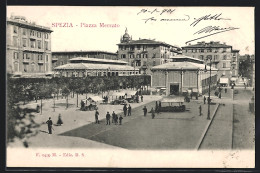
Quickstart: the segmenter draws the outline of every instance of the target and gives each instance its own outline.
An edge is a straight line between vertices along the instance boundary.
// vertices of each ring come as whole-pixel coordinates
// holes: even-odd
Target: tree
[[[17,101],[18,98],[14,97],[22,90],[22,85],[18,85],[14,86],[14,82],[9,79],[11,78],[7,78],[7,87],[8,85],[7,92],[7,116],[6,114],[7,122],[7,143],[13,142],[14,139],[18,139],[23,142],[24,147],[29,147],[28,140],[31,136],[35,136],[38,132],[38,128],[40,125],[34,121],[34,113],[29,113],[25,111],[18,106],[16,105]]]
[[[62,90],[62,94],[66,96],[66,108],[68,108],[68,95],[70,94],[70,90],[65,86]]]
[[[78,94],[85,92],[84,91],[85,86],[84,88],[84,83],[81,79],[77,79],[75,80],[74,81],[74,88],[76,89],[74,89],[77,95],[77,108],[78,106]]]

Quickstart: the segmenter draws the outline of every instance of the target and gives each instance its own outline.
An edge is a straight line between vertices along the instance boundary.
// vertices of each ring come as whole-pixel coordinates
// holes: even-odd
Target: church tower
[[[123,35],[123,39],[121,36],[121,43],[126,43],[132,40],[132,36],[131,38],[130,35],[129,36],[128,31],[126,27],[125,34]]]

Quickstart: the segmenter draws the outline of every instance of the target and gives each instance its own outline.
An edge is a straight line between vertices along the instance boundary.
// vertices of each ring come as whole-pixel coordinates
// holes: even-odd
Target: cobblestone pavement
[[[249,110],[249,102],[253,94],[252,90],[248,90],[240,89],[239,91],[238,89],[238,94],[236,94],[234,98],[236,103],[234,105],[234,123],[233,142],[233,149],[255,149],[255,114],[251,113]]]

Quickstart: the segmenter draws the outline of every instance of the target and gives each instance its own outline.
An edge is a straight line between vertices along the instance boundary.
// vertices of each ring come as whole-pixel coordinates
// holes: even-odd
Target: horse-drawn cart
[[[97,102],[102,101],[103,101],[103,98],[102,98],[98,96],[91,96],[93,97],[88,97],[90,98],[86,99],[81,100],[81,109],[79,110],[86,111],[91,111],[96,110],[98,109]]]

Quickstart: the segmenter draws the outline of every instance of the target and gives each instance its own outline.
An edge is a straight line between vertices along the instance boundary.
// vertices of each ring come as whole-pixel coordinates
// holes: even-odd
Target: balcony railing
[[[39,64],[43,64],[44,62],[44,60],[38,60],[38,61]]]
[[[52,62],[54,62],[58,61],[58,58],[52,58]]]
[[[25,58],[24,60],[23,58],[23,63],[29,63],[30,59]]]

